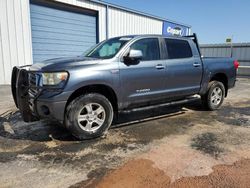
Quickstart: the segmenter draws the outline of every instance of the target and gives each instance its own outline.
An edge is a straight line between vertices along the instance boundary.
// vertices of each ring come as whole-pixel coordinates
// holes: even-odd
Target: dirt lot
[[[237,87],[231,90],[223,106],[220,110],[213,112],[204,111],[200,106],[199,100],[190,104],[128,114],[122,114],[118,123],[113,125],[106,138],[84,141],[80,142],[74,139],[66,130],[56,123],[51,122],[25,123],[21,120],[19,112],[15,108],[9,93],[9,87],[0,86],[0,115],[0,187],[107,187],[111,188],[128,187],[236,187],[249,187],[250,182],[250,79],[241,78],[237,83]]]

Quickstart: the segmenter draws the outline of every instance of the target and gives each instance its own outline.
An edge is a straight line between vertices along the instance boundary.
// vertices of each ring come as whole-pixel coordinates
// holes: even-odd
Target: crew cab
[[[200,95],[203,103],[208,110],[217,110],[222,104],[224,99],[227,95],[229,89],[235,86],[237,69],[239,65],[238,61],[231,58],[205,58],[201,57],[198,43],[196,35],[184,37],[169,37],[158,35],[146,35],[124,36],[112,38],[104,41],[98,44],[80,56],[72,57],[51,59],[25,67],[14,67],[12,73],[12,91],[14,100],[17,107],[20,111],[25,122],[38,121],[42,119],[49,119],[56,120],[65,125],[72,134],[80,140],[98,137],[106,133],[112,122],[114,117],[121,111],[138,110],[148,107],[156,107],[160,104],[172,104],[189,99],[193,95]]]

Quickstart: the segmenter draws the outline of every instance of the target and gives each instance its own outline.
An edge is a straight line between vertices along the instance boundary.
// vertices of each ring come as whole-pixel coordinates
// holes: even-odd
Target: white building
[[[0,0],[0,84],[10,84],[12,67],[26,65],[38,62],[46,59],[58,57],[78,55],[83,53],[86,49],[101,41],[111,37],[122,35],[141,34],[176,34],[185,35],[190,33],[190,26],[129,9],[100,1],[92,0],[14,0]]]

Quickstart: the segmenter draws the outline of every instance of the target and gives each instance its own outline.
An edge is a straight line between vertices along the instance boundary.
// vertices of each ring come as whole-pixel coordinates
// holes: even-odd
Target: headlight
[[[54,73],[42,73],[43,86],[44,85],[53,86],[61,84],[63,84],[67,81],[68,77],[68,73],[66,72],[56,72]]]

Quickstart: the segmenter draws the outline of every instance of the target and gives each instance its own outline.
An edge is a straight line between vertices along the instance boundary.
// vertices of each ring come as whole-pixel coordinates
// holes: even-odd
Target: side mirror
[[[139,61],[140,60],[142,59],[143,55],[142,51],[140,50],[134,50],[132,49],[128,52],[130,53],[126,56],[124,56],[124,62],[127,64],[131,64],[136,63],[136,65]]]
[[[142,57],[143,55],[141,50],[135,50],[131,49],[129,53],[129,57],[132,59],[138,60],[142,59]]]

